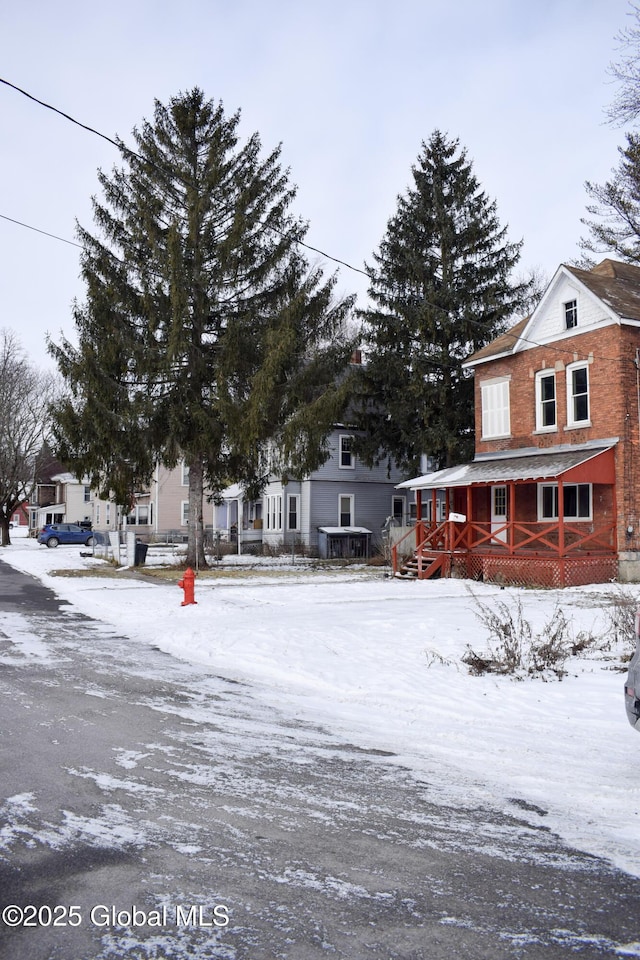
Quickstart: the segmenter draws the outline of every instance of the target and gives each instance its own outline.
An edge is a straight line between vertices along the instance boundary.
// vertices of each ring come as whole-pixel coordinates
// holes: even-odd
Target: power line
[[[120,149],[128,149],[110,137],[87,125],[82,123],[63,111],[37,98],[23,89],[8,81],[0,77],[0,83],[18,92],[36,103],[53,112],[58,114],[72,123],[93,134],[100,137]]]
[[[73,246],[82,249],[82,245],[66,239],[36,227],[10,217],[0,213],[0,218],[21,226],[25,228]]]
[[[105,140],[116,147],[119,151],[129,154],[144,162],[148,162],[141,155],[127,147],[123,142],[114,139],[94,128],[79,121],[67,113],[40,99],[14,84],[0,77],[0,82],[38,104],[48,109],[81,128]],[[355,267],[347,262],[332,256],[298,239],[296,243],[303,247],[353,271],[368,277],[371,275],[365,270]]]
[[[507,329],[501,336],[513,338],[514,343],[521,341],[535,347],[543,348],[555,353],[574,356],[577,351],[556,346],[552,343],[543,344],[526,337],[521,334],[517,334]],[[51,233],[0,213],[0,218],[21,226],[25,228],[81,249],[83,249],[82,245]],[[313,251],[353,270],[359,269],[333,257],[314,247],[302,244]],[[595,359],[611,362],[621,362],[626,358],[620,357],[614,358],[593,354]],[[423,298],[421,302],[427,306],[446,313],[445,309]],[[444,368],[456,369],[453,365],[433,359],[428,361]],[[468,318],[467,322],[475,326],[485,327],[480,321],[475,321]]]
[[[50,110],[83,129],[105,140],[114,146],[120,151],[135,157],[144,162],[148,162],[137,153],[126,146],[123,142],[115,140],[96,129],[77,120],[72,116],[48,103],[39,99],[16,85],[0,77],[0,83],[12,89],[45,108]],[[333,256],[298,239],[296,243],[309,250],[352,271],[372,279],[371,273]],[[505,331],[504,336],[512,336],[515,341],[520,340],[534,346],[547,348],[553,352],[574,355],[576,351],[556,347],[551,344],[542,344],[522,336]],[[82,249],[82,245],[75,243],[1,214],[2,218],[50,237]],[[423,303],[435,309],[445,309],[423,298]],[[599,356],[597,359],[613,362],[620,362],[622,358],[611,358]],[[478,321],[468,321],[477,326],[485,326]]]

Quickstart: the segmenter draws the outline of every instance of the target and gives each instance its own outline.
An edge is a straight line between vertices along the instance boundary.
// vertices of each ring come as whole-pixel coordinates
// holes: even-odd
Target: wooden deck
[[[557,587],[607,581],[617,577],[617,553],[615,524],[551,522],[522,523],[517,521],[498,526],[480,522],[466,521],[462,523],[450,520],[437,525],[430,525],[418,520],[412,531],[392,547],[393,574],[424,579],[436,576],[453,576],[508,584]]]

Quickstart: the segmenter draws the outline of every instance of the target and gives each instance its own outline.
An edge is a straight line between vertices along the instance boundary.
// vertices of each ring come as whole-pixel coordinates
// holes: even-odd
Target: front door
[[[493,541],[499,543],[507,543],[507,532],[506,528],[507,518],[507,490],[506,485],[496,485],[491,488],[491,531]]]

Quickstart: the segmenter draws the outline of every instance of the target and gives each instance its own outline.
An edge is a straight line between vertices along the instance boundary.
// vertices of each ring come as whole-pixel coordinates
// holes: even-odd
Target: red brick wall
[[[640,550],[640,466],[638,454],[638,430],[640,415],[635,350],[640,347],[640,330],[625,326],[610,325],[593,332],[582,333],[547,346],[532,347],[513,356],[480,364],[475,369],[476,452],[481,453],[537,447],[543,449],[557,445],[578,444],[617,437],[616,458],[618,545],[620,550]],[[510,402],[511,436],[507,438],[482,440],[481,384],[487,379],[510,375]],[[571,363],[589,359],[590,426],[567,428],[566,383],[566,366]],[[535,407],[535,375],[539,370],[556,368],[557,431],[536,434]],[[610,514],[612,504],[597,504],[594,490],[594,508],[602,518],[602,507]],[[633,537],[626,537],[627,525],[633,526]]]

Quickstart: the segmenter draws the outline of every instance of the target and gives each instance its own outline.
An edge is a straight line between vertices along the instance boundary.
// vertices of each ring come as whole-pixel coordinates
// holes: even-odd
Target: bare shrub
[[[592,634],[582,631],[574,635],[569,621],[558,604],[539,633],[534,633],[530,622],[524,618],[521,598],[517,597],[511,607],[505,601],[498,601],[490,606],[482,602],[469,590],[476,606],[475,615],[489,632],[488,653],[480,654],[469,646],[462,658],[472,674],[495,673],[509,675],[519,678],[526,676],[555,677],[559,679],[566,675],[565,664],[570,657],[591,647],[596,643]]]
[[[540,634],[535,637],[531,643],[529,653],[529,673],[543,673],[547,671],[564,671],[564,665],[571,652],[571,645],[568,638],[569,632],[569,624],[563,611],[557,605],[550,618],[545,624]]]
[[[603,610],[606,620],[607,628],[605,632],[608,642],[603,645],[603,649],[610,649],[614,646],[622,645],[628,653],[633,653],[636,644],[635,631],[635,617],[640,602],[636,593],[617,585],[606,597],[608,604],[603,606]]]
[[[478,654],[469,645],[462,661],[467,663],[474,674],[489,672],[511,674],[516,672],[522,665],[523,653],[523,645],[531,641],[531,626],[524,618],[520,597],[516,602],[514,612],[504,601],[499,601],[490,607],[480,601],[470,590],[476,606],[476,616],[489,632],[489,652],[485,655]]]

